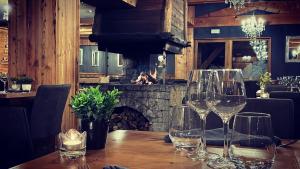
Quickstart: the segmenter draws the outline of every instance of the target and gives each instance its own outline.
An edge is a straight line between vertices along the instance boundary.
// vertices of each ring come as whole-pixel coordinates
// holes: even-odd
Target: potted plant
[[[21,84],[18,77],[11,77],[10,79],[11,85],[11,89],[16,90],[16,91],[21,90]]]
[[[23,91],[30,91],[32,86],[33,79],[30,77],[28,77],[24,75],[20,77],[19,78],[17,82],[19,84],[21,84],[21,87]]]
[[[268,93],[264,91],[266,90],[265,89],[266,85],[271,83],[271,73],[268,72],[264,72],[266,73],[260,75],[259,79],[260,93],[260,98],[261,96],[263,98],[268,97]]]
[[[84,89],[72,97],[70,105],[74,112],[76,117],[80,119],[80,125],[81,130],[87,132],[87,149],[100,149],[105,147],[106,139],[108,130],[109,122],[111,115],[115,106],[119,101],[120,92],[116,89],[110,91],[102,92],[100,89],[100,85],[96,87],[92,87]]]

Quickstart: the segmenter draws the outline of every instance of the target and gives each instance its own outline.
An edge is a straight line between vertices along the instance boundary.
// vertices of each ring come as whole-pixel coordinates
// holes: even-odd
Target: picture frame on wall
[[[300,62],[300,36],[286,36],[286,49],[285,54],[286,52],[285,61],[287,63],[296,62]]]

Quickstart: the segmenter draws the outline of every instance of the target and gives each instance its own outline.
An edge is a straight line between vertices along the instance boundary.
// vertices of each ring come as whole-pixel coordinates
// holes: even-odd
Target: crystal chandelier
[[[234,8],[235,9],[239,10],[239,9],[244,7],[245,5],[246,0],[225,0],[225,4],[229,4],[231,9],[232,5]]]
[[[251,40],[250,43],[251,47],[252,45],[253,50],[256,55],[258,60],[267,60],[268,58],[267,45],[266,40]]]
[[[261,36],[262,33],[265,29],[265,21],[261,18],[256,19],[256,18],[254,15],[249,18],[244,20],[243,19],[241,24],[242,30],[245,34],[246,32],[246,36],[252,39],[256,39],[256,38]]]

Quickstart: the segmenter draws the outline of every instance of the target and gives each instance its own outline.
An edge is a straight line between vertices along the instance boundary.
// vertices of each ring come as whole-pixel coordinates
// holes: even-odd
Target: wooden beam
[[[247,18],[250,16],[241,16],[237,17],[233,16],[226,16],[222,17],[196,17],[194,27],[212,27],[231,26],[240,26],[242,20]],[[300,13],[296,15],[282,14],[278,14],[260,15],[255,15],[264,19],[267,23],[267,25],[271,25],[290,24],[300,24]]]
[[[282,1],[278,1],[276,2],[255,2],[246,4],[244,8],[239,9],[238,11],[234,10],[234,8],[225,8],[215,11],[205,14],[207,15],[200,16],[202,17],[223,16],[239,16],[252,11],[259,10],[260,10],[277,14],[285,14],[289,13],[291,14],[295,14],[299,13],[300,9],[300,1],[290,2]]]
[[[195,12],[195,6],[188,6],[188,19],[187,17],[188,23],[188,27],[193,27],[194,26]]]
[[[188,4],[191,5],[195,5],[209,3],[223,3],[226,1],[224,0],[188,0]]]

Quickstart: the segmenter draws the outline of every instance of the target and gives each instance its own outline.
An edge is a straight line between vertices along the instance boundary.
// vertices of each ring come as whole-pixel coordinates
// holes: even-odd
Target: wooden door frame
[[[249,38],[241,37],[235,37],[231,38],[210,38],[196,39],[194,42],[195,46],[194,53],[194,66],[197,70],[198,53],[199,51],[198,47],[199,43],[206,43],[221,42],[225,43],[225,56],[224,67],[230,69],[232,68],[232,55],[233,45],[233,41],[247,41],[251,40]],[[272,52],[271,48],[272,46],[272,38],[270,37],[262,37],[257,39],[263,39],[268,41],[268,61],[267,68],[268,72],[271,72],[271,68]],[[227,49],[229,48],[230,50]]]

